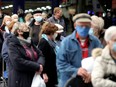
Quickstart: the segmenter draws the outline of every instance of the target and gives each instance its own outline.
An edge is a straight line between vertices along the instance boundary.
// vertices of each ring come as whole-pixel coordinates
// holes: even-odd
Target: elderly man
[[[54,15],[48,19],[48,21],[56,24],[59,24],[64,27],[64,31],[63,36],[67,35],[66,34],[65,25],[64,17],[63,19],[62,13],[62,9],[60,7],[56,7],[55,9],[54,7]]]
[[[87,71],[83,68],[81,66],[81,60],[84,58],[86,58],[92,55],[91,54],[92,49],[99,47],[101,47],[101,44],[99,40],[94,36],[88,34],[89,30],[91,26],[91,19],[90,15],[89,15],[85,13],[80,13],[82,14],[78,14],[73,17],[74,24],[75,30],[72,34],[65,38],[63,40],[61,44],[61,47],[59,53],[58,51],[57,60],[57,67],[60,73],[60,83],[59,81],[60,86],[58,87],[64,87],[65,84],[70,77],[75,76],[79,76],[83,79],[85,83],[89,83],[90,82],[90,78],[91,78],[89,73],[87,73]]]

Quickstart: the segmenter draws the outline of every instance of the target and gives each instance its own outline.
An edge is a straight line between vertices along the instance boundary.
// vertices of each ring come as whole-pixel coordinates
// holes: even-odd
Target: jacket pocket
[[[75,50],[66,50],[67,58],[67,59],[69,62],[73,61],[71,62],[75,61],[75,56],[77,56],[78,49],[73,49]]]

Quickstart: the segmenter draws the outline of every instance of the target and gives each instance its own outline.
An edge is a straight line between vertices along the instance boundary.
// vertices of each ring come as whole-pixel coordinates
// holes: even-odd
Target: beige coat
[[[107,74],[107,75],[112,74],[116,75],[116,64],[113,59],[112,59],[110,55],[109,48],[108,46],[107,46],[103,49],[102,54],[100,57],[96,58],[94,66],[92,73],[92,82],[94,87],[116,87],[116,82],[111,81],[111,80],[106,79],[102,78]]]

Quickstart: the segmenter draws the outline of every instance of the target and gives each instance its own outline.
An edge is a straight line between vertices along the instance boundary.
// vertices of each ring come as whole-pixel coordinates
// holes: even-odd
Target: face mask
[[[18,19],[15,19],[12,21],[17,22],[18,22]]]
[[[115,53],[116,51],[116,42],[115,42],[112,47],[112,49]]]
[[[26,39],[29,37],[29,32],[23,32],[23,36],[25,40]]]
[[[6,25],[10,25],[11,21],[6,21],[5,23]]]
[[[58,34],[56,33],[54,33],[53,38],[53,40],[55,40]]]
[[[89,29],[91,28],[87,27],[76,26],[76,30],[78,34],[82,37],[86,38],[88,35]]]
[[[36,18],[35,16],[35,21],[37,22],[41,22],[43,18],[41,16],[37,16]]]
[[[61,40],[61,34],[58,34],[56,38],[56,40]]]
[[[93,28],[90,28],[89,33],[89,35],[94,35],[94,33]]]

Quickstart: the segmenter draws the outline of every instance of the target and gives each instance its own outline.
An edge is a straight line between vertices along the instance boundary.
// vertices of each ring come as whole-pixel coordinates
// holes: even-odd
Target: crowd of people
[[[63,13],[62,9],[59,7],[55,7],[53,13],[52,17],[48,17],[46,13],[38,10],[33,12],[34,13],[29,13],[25,14],[24,18],[23,18],[17,14],[9,15],[5,15],[3,16],[1,10],[0,13],[0,50],[0,54],[1,52],[0,59],[4,60],[6,64],[6,76],[5,78],[7,82],[8,87],[31,87],[32,81],[35,73],[38,72],[41,76],[45,83],[47,87],[116,87],[116,31],[116,26],[111,26],[107,29],[104,29],[105,22],[103,18],[95,15],[91,16],[87,13],[71,14],[70,22],[66,22],[66,20],[64,20]],[[67,81],[72,77],[76,77],[77,83],[75,80],[75,86],[70,84],[67,86]],[[69,35],[67,35],[67,29],[72,27],[72,33]],[[70,27],[65,23],[69,23]]]

